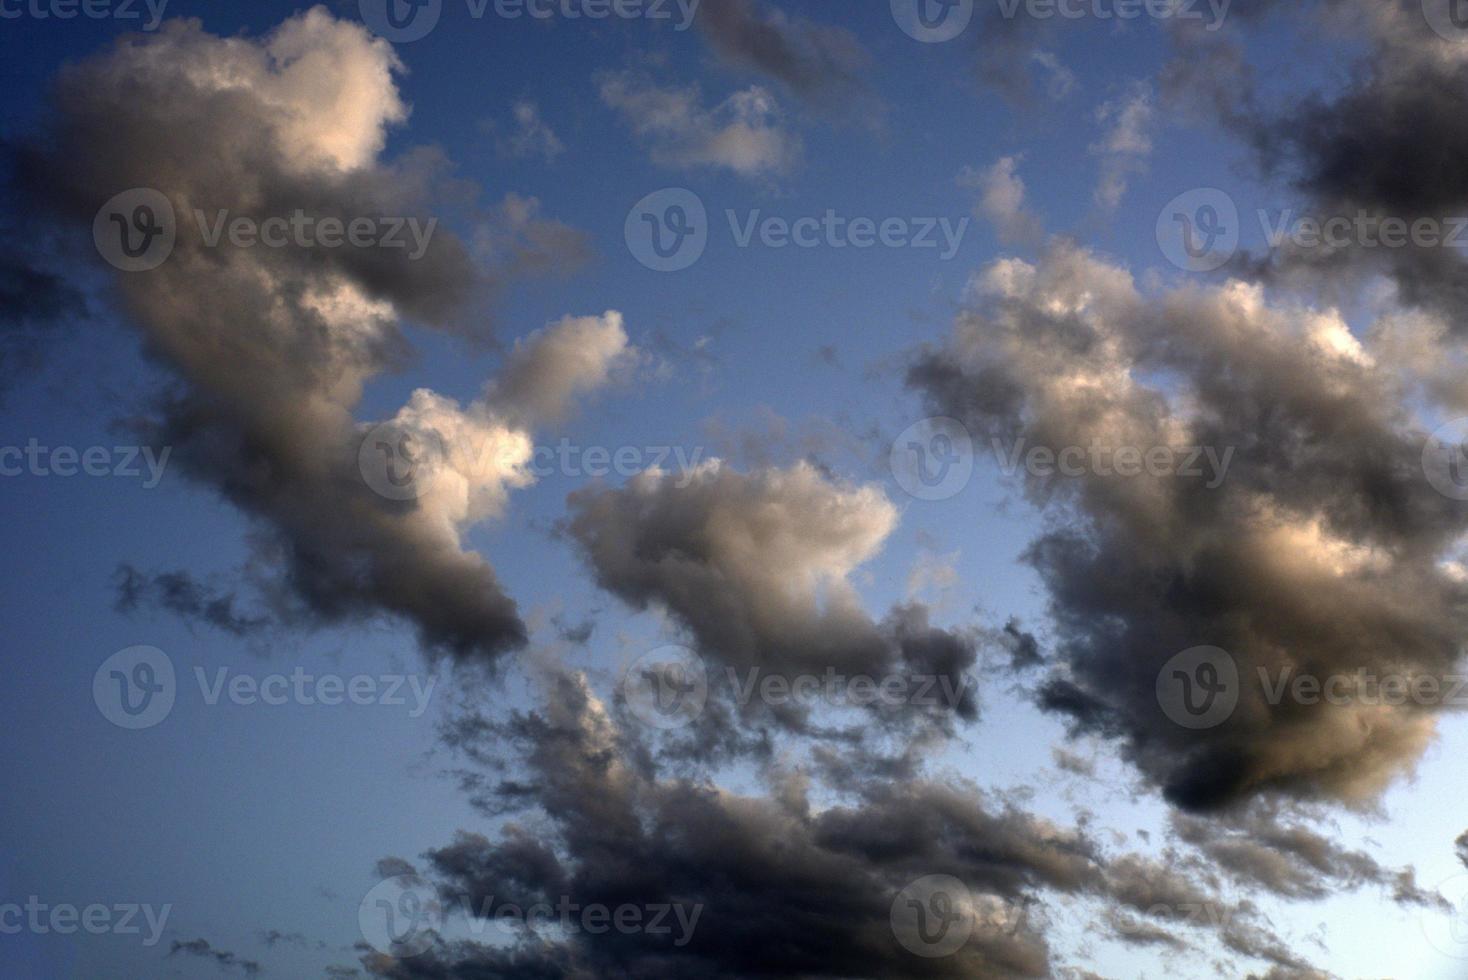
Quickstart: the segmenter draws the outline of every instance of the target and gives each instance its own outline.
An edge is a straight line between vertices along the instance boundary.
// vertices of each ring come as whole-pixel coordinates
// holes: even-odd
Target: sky
[[[0,0],[0,495],[8,520],[0,867],[0,974],[19,977],[640,978],[1058,977],[1453,978],[1468,975],[1468,825],[1460,801],[1468,583],[1468,386],[1462,340],[1468,317],[1468,19],[1457,0],[1084,0],[359,0],[308,5],[268,0]]]

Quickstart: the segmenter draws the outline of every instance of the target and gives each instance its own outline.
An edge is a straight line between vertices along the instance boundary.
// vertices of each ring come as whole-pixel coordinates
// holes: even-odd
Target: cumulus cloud
[[[1053,519],[1027,552],[1047,587],[1058,634],[1058,668],[1039,694],[1044,707],[1068,717],[1075,731],[1121,739],[1127,755],[1181,807],[1211,810],[1262,792],[1365,803],[1414,764],[1434,736],[1433,705],[1373,699],[1358,674],[1442,677],[1459,663],[1468,590],[1443,562],[1468,526],[1468,515],[1423,478],[1421,429],[1407,409],[1403,374],[1357,340],[1336,311],[1269,299],[1261,287],[1239,282],[1143,294],[1125,270],[1062,241],[1035,264],[1007,258],[978,276],[974,306],[960,317],[947,346],[918,353],[908,378],[936,412],[963,420],[979,441],[1005,446],[1158,448],[1173,459],[1192,446],[1234,453],[1222,481],[1183,477],[1184,466],[1120,474],[1106,465],[1080,466],[1078,476],[1040,470],[1026,477],[1025,489]],[[1202,645],[1224,648],[1237,663],[1242,691],[1237,710],[1217,728],[1190,731],[1169,720],[1156,695],[1159,671],[1177,653]],[[1277,679],[1281,671],[1343,677],[1354,697],[1345,705],[1268,697],[1263,677]]]
[[[1225,929],[1273,958],[1293,955],[1247,905],[1227,903],[1193,875],[1139,854],[1109,855],[1086,833],[1022,811],[1014,802],[953,780],[870,781],[848,799],[818,802],[811,780],[796,772],[770,774],[768,795],[747,795],[659,773],[581,675],[554,670],[544,678],[543,707],[496,722],[477,717],[456,728],[452,744],[480,759],[502,758],[505,744],[517,747],[528,768],[503,781],[495,792],[517,811],[493,837],[467,832],[428,854],[424,874],[444,898],[477,910],[500,902],[527,908],[537,903],[676,904],[698,917],[685,945],[675,948],[671,936],[637,932],[555,936],[522,930],[507,947],[446,940],[411,960],[370,953],[362,961],[372,975],[393,978],[632,975],[653,978],[732,978],[760,974],[794,977],[1043,977],[1056,972],[1044,902],[1069,897],[1130,918],[1137,935],[1167,928],[1188,931],[1189,902],[1218,909],[1195,927],[1220,943]],[[905,888],[929,875],[950,875],[964,884],[961,911],[973,934],[949,957],[922,957],[901,946],[891,920]]]
[[[1468,50],[1432,31],[1419,3],[1351,0],[1342,3],[1294,5],[1260,2],[1234,11],[1248,25],[1264,12],[1285,11],[1314,23],[1322,36],[1358,40],[1362,48],[1344,85],[1331,91],[1297,93],[1286,106],[1270,105],[1240,44],[1228,37],[1181,31],[1174,33],[1179,55],[1163,74],[1164,89],[1174,102],[1200,103],[1251,150],[1266,175],[1287,177],[1304,198],[1292,203],[1296,217],[1332,218],[1364,216],[1371,238],[1379,238],[1381,220],[1396,219],[1408,226],[1424,218],[1443,224],[1465,213],[1468,203],[1468,182],[1457,163],[1468,150]],[[1366,276],[1385,275],[1395,282],[1401,301],[1443,318],[1455,335],[1461,334],[1468,298],[1465,261],[1459,249],[1413,241],[1400,248],[1377,247],[1352,239],[1340,245],[1305,249],[1281,247],[1251,270],[1259,278],[1329,291],[1355,287]]]
[[[1151,86],[1136,84],[1126,94],[1102,104],[1096,111],[1096,122],[1106,128],[1102,138],[1091,145],[1090,152],[1099,159],[1100,174],[1094,196],[1096,203],[1105,210],[1113,210],[1120,205],[1132,177],[1145,171],[1152,149],[1151,129],[1155,111]]]
[[[177,244],[162,266],[117,279],[126,315],[141,328],[149,353],[171,369],[179,384],[159,399],[158,414],[143,434],[156,444],[172,446],[180,467],[260,522],[262,559],[280,572],[275,599],[319,620],[334,621],[386,613],[416,626],[427,648],[484,663],[525,641],[525,628],[487,561],[461,546],[467,526],[502,512],[507,491],[528,484],[529,434],[519,426],[541,407],[476,404],[466,410],[434,392],[418,391],[395,419],[396,432],[427,434],[455,448],[429,468],[417,499],[388,499],[363,478],[381,442],[358,454],[369,428],[352,414],[366,385],[409,353],[401,320],[462,333],[454,317],[483,276],[465,245],[445,230],[431,236],[418,259],[390,248],[235,247],[226,240],[212,247],[194,223],[220,212],[261,220],[302,211],[318,218],[423,216],[447,165],[433,153],[414,152],[393,163],[378,159],[389,127],[408,115],[392,77],[400,67],[390,46],[317,7],[289,19],[263,38],[214,38],[195,21],[170,21],[157,34],[127,40],[60,73],[50,130],[20,154],[20,175],[57,213],[89,222],[102,203],[127,188],[151,187],[167,198],[177,218]],[[207,614],[213,598],[163,590]],[[553,328],[531,346],[554,345],[560,334]]]
[[[503,152],[519,158],[539,157],[549,163],[554,161],[565,151],[565,146],[549,124],[545,122],[536,103],[527,99],[520,99],[512,105],[511,112],[514,123],[513,130],[500,137],[498,144]]]
[[[731,672],[756,670],[788,678],[834,670],[847,677],[933,676],[955,695],[921,717],[946,726],[948,711],[972,719],[978,707],[966,673],[976,660],[974,637],[930,625],[927,607],[915,603],[895,608],[880,624],[868,615],[850,578],[855,570],[875,555],[897,523],[897,510],[877,487],[840,484],[806,463],[743,473],[712,459],[683,476],[651,469],[620,488],[590,488],[571,495],[568,528],[600,585],[636,609],[665,609],[686,629],[700,651]],[[808,713],[794,706],[774,712],[786,724],[804,730]],[[906,721],[905,710],[889,709]]]
[[[966,168],[959,176],[959,186],[977,188],[981,196],[975,210],[977,214],[993,223],[1003,241],[1016,244],[1037,244],[1043,236],[1043,226],[1039,218],[1026,208],[1026,186],[1017,169],[1023,160],[1022,154],[1002,157],[985,170]]]
[[[714,107],[706,107],[699,86],[661,87],[637,73],[626,71],[601,75],[598,86],[602,102],[619,112],[632,133],[648,146],[654,163],[674,168],[715,167],[730,170],[743,177],[774,177],[791,171],[802,155],[801,137],[784,127],[780,105],[769,91],[758,85],[736,92]]]

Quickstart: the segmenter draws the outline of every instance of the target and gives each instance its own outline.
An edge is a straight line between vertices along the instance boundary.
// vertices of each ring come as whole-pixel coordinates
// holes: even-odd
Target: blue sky
[[[1406,205],[1333,192],[1278,121],[1369,86],[1394,45],[1446,46],[1423,61],[1461,88],[1455,42],[1432,35],[1413,0],[1375,19],[1239,4],[1220,31],[1192,32],[1160,20],[1048,22],[981,9],[958,39],[922,44],[900,30],[887,4],[707,3],[687,31],[646,19],[508,19],[448,0],[428,36],[386,47],[370,39],[359,4],[341,0],[305,42],[383,72],[408,110],[366,155],[357,200],[436,215],[478,288],[435,324],[430,282],[383,289],[404,351],[363,372],[360,400],[346,402],[360,435],[429,389],[458,403],[443,416],[527,432],[536,444],[634,450],[638,463],[723,460],[701,495],[563,468],[520,481],[451,532],[456,547],[487,562],[524,627],[523,643],[479,657],[424,641],[440,595],[411,608],[358,597],[331,611],[283,570],[331,510],[332,481],[269,494],[207,452],[235,444],[170,439],[169,399],[206,394],[251,441],[285,432],[249,426],[291,400],[294,378],[240,366],[275,327],[223,315],[237,294],[191,239],[187,283],[114,270],[92,246],[90,215],[116,192],[103,165],[140,166],[183,212],[234,152],[298,150],[248,113],[304,114],[306,144],[384,93],[307,78],[280,96],[170,122],[163,68],[130,92],[48,95],[68,62],[111,71],[111,44],[138,23],[111,18],[39,19],[29,7],[0,23],[5,148],[38,148],[43,184],[19,162],[0,252],[79,300],[33,338],[18,314],[6,352],[0,446],[93,447],[170,446],[161,475],[5,475],[12,587],[3,594],[12,677],[0,699],[9,726],[0,901],[168,907],[160,935],[0,934],[7,976],[471,976],[409,971],[363,937],[358,909],[392,856],[453,876],[426,856],[466,829],[500,841],[528,826],[575,864],[552,807],[528,816],[484,802],[506,773],[544,784],[513,737],[481,747],[499,770],[447,735],[462,718],[547,712],[548,678],[579,671],[610,706],[631,663],[667,643],[692,647],[714,668],[738,662],[722,611],[730,594],[761,631],[759,605],[811,571],[819,632],[880,636],[893,606],[922,604],[934,630],[968,650],[978,718],[914,722],[921,767],[890,785],[962,786],[1086,841],[1108,883],[1131,853],[1204,882],[1235,915],[1241,901],[1300,961],[1247,955],[1218,931],[1177,926],[1184,943],[1128,941],[1108,923],[1121,891],[1060,888],[1036,871],[1023,890],[1041,901],[1045,967],[1027,975],[1457,977],[1468,948],[1441,936],[1463,909],[1391,895],[1399,868],[1454,903],[1468,892],[1453,841],[1464,829],[1456,791],[1468,729],[1447,709],[1426,741],[1338,764],[1395,774],[1366,793],[1345,777],[1315,784],[1285,764],[1219,809],[1178,807],[1157,757],[1183,758],[1193,745],[1128,722],[1111,734],[1037,703],[1046,677],[1079,677],[1105,654],[1027,553],[1056,526],[1107,527],[1100,477],[1078,490],[1000,471],[986,425],[1044,441],[1040,409],[1000,421],[973,407],[973,478],[942,500],[911,494],[888,464],[898,434],[932,415],[960,415],[1000,381],[1046,383],[1025,371],[1064,336],[1027,348],[1021,298],[987,299],[979,281],[996,260],[1063,269],[1068,248],[1130,274],[1146,308],[1206,325],[1215,292],[1252,280],[1291,323],[1334,305],[1376,359],[1413,376],[1399,441],[1467,411],[1456,389],[1381,337],[1380,322],[1438,317],[1441,365],[1456,358],[1454,311],[1414,299],[1398,269],[1269,258],[1256,210]],[[891,786],[865,769],[862,788],[824,786],[812,753],[859,751],[764,719],[776,751],[707,759],[680,755],[621,712],[628,739],[654,753],[661,777],[771,800],[790,771],[810,774],[815,811],[867,805]],[[789,221],[826,215],[962,230],[955,248],[739,246],[733,228],[755,214]],[[1240,255],[1210,274],[1177,269],[1156,233],[1165,205],[1198,188],[1218,188],[1239,207]],[[149,70],[186,50],[224,60],[228,37],[248,49],[308,8],[294,3],[170,0],[165,15],[202,22],[175,51],[135,42]],[[646,268],[624,234],[633,205],[670,187],[690,190],[707,210],[707,250],[676,273]],[[210,703],[195,677],[400,677],[406,704]],[[145,730],[121,728],[91,694],[103,661],[138,645],[162,650],[177,674],[174,708]],[[952,355],[972,402],[923,387],[909,370],[922,353],[958,351],[962,324],[977,316],[998,351],[1006,314],[1021,324],[1004,374]],[[629,570],[709,506],[718,515],[699,531],[717,590]],[[1274,888],[1182,837],[1181,818],[1272,848],[1294,885]],[[1210,389],[1182,356],[1130,367],[1179,412]],[[1455,597],[1447,563],[1466,514],[1433,497],[1432,594]],[[871,976],[1007,975],[986,959],[952,959],[873,962]],[[623,556],[596,552],[591,500],[647,535]],[[1259,829],[1305,825],[1335,849],[1315,868]],[[310,184],[285,164],[260,186],[319,205],[346,167]],[[1425,555],[1424,538],[1326,528],[1346,545]],[[401,506],[349,490],[393,520],[460,502],[440,485]],[[1010,665],[1004,625],[1036,639],[1045,662],[1028,674]],[[1206,57],[1234,44],[1256,72],[1250,94]],[[1351,571],[1395,597],[1428,580],[1364,569]],[[102,162],[91,168],[62,151],[73,118]],[[1109,304],[1110,274],[1085,266],[1076,288]],[[749,656],[773,672],[800,656],[778,643]],[[1202,85],[1219,80],[1237,98],[1233,125]],[[717,975],[702,965],[658,958],[661,975]],[[768,32],[724,33],[719,8]],[[1254,361],[1222,345],[1220,378]],[[1218,622],[1270,617],[1243,599]],[[736,522],[730,558],[719,558],[720,519]],[[1447,599],[1431,633],[1463,625]],[[222,323],[243,333],[192,347]],[[573,360],[582,372],[544,409]],[[1180,647],[1137,652],[1160,665]],[[1380,660],[1413,663],[1407,645]],[[87,133],[110,114],[126,125]]]

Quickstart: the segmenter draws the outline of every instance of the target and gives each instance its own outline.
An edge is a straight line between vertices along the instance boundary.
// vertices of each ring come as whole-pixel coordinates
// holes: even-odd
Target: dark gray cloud
[[[970,721],[978,714],[977,694],[969,672],[977,660],[975,636],[931,625],[928,608],[915,602],[893,608],[881,622],[870,618],[848,577],[877,552],[895,525],[896,510],[878,489],[834,482],[808,463],[742,473],[713,460],[683,474],[649,471],[620,488],[590,488],[571,495],[568,528],[600,585],[635,609],[664,608],[685,628],[699,652],[711,661],[711,688],[718,694],[730,694],[726,678],[822,676],[833,670],[848,678],[912,678],[914,686],[932,677],[933,704],[872,705],[874,714],[894,725],[917,724],[933,735],[947,731],[954,717]],[[759,703],[743,706],[790,729],[816,734],[810,705],[777,705],[765,716]],[[711,725],[717,716],[709,712],[702,721]]]
[[[279,572],[273,602],[293,606],[287,614],[336,623],[387,614],[414,625],[427,649],[484,664],[525,642],[527,630],[489,563],[460,543],[464,528],[502,512],[507,489],[527,485],[525,421],[554,415],[600,368],[589,361],[626,345],[618,316],[566,321],[538,335],[512,357],[511,379],[529,362],[549,386],[516,404],[506,395],[468,407],[420,390],[394,421],[392,432],[453,445],[443,458],[425,460],[424,492],[393,500],[369,487],[359,453],[367,428],[352,416],[366,383],[409,356],[401,320],[479,338],[485,327],[462,319],[474,294],[496,280],[452,233],[435,225],[416,256],[405,247],[314,247],[293,239],[283,248],[210,245],[202,228],[226,216],[260,221],[303,213],[314,218],[412,220],[429,228],[429,208],[442,193],[460,199],[466,191],[437,152],[411,151],[391,163],[378,160],[388,129],[407,115],[393,80],[399,64],[389,45],[317,8],[289,19],[261,40],[213,38],[195,21],[178,21],[64,69],[56,83],[49,129],[19,152],[19,180],[55,214],[88,227],[102,203],[130,188],[151,188],[167,199],[175,215],[178,242],[160,267],[117,278],[125,314],[142,329],[148,351],[178,378],[143,433],[155,444],[171,446],[181,469],[259,522],[259,559]],[[519,201],[493,220],[493,242],[544,241],[532,202]],[[170,593],[186,607],[194,602],[187,589]],[[568,350],[572,334],[589,348]]]
[[[579,675],[549,675],[543,709],[498,723],[483,721],[458,746],[492,758],[511,745],[528,766],[522,778],[504,782],[499,795],[526,813],[509,821],[495,839],[471,832],[428,854],[424,873],[446,898],[471,907],[554,905],[564,896],[581,905],[678,903],[702,909],[689,942],[673,949],[667,937],[645,934],[575,935],[565,942],[528,934],[504,950],[449,940],[410,960],[369,953],[362,962],[374,975],[396,978],[634,975],[640,977],[1040,977],[1054,972],[1040,897],[1049,893],[1102,902],[1103,908],[1126,909],[1142,930],[1183,927],[1187,902],[1228,911],[1202,926],[1206,933],[1238,918],[1275,947],[1284,947],[1247,909],[1233,908],[1196,876],[1139,855],[1110,856],[1082,830],[1067,829],[1025,812],[1016,802],[963,785],[920,779],[904,782],[869,781],[845,800],[817,807],[808,781],[793,772],[770,780],[768,796],[745,796],[650,770],[631,730],[621,728]],[[901,890],[933,873],[956,876],[971,893],[975,934],[952,956],[926,959],[906,951],[895,938],[889,915]]]
[[[119,565],[112,578],[116,593],[115,606],[119,612],[131,613],[144,606],[155,606],[173,613],[190,622],[200,622],[235,636],[248,636],[270,625],[269,617],[250,615],[237,611],[238,596],[199,581],[189,573],[181,570],[151,574],[142,572],[127,563]]]
[[[1179,839],[1198,849],[1218,868],[1239,881],[1289,899],[1314,900],[1372,885],[1385,889],[1392,900],[1403,906],[1450,911],[1451,907],[1440,895],[1417,886],[1412,869],[1387,869],[1365,851],[1347,849],[1299,822],[1288,822],[1282,814],[1257,807],[1233,818],[1208,820],[1175,813],[1172,825]]]
[[[173,941],[168,955],[172,957],[180,954],[213,961],[221,970],[228,971],[239,970],[243,975],[252,977],[261,975],[262,967],[258,962],[242,958],[232,952],[215,948],[206,940],[201,938],[187,941]]]
[[[0,230],[0,404],[7,397],[13,386],[34,373],[41,364],[47,348],[89,315],[83,294],[61,276],[8,242],[8,236]]]
[[[1288,670],[1320,676],[1445,675],[1458,664],[1468,593],[1449,561],[1468,514],[1428,483],[1421,462],[1424,435],[1407,410],[1402,365],[1355,340],[1338,314],[1284,301],[1272,306],[1261,289],[1240,282],[1144,295],[1124,270],[1062,241],[1036,263],[998,261],[977,280],[975,306],[960,317],[948,345],[919,353],[908,378],[936,413],[961,419],[981,446],[1069,447],[1208,448],[1231,459],[1222,479],[1180,476],[1185,467],[1121,476],[1108,464],[1083,465],[1076,477],[1041,471],[1025,479],[1025,492],[1052,518],[1027,553],[1048,588],[1057,632],[1057,668],[1040,690],[1040,704],[1069,718],[1075,731],[1122,739],[1126,754],[1176,803],[1189,809],[1216,809],[1263,791],[1364,803],[1411,767],[1434,735],[1432,704],[1371,704],[1368,691],[1348,704],[1269,703],[1259,674]],[[1236,661],[1242,681],[1241,703],[1224,724],[1195,732],[1173,722],[1158,703],[1158,673],[1175,654],[1202,645],[1224,648]],[[1166,375],[1166,389],[1143,379]]]
[[[712,48],[724,59],[782,82],[803,97],[821,104],[834,105],[840,99],[866,93],[862,76],[871,58],[854,34],[847,29],[790,16],[766,0],[702,0],[696,22]]]

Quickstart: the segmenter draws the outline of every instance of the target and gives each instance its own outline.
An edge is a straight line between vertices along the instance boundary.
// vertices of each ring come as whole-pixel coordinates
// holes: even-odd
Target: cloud
[[[391,164],[378,160],[388,128],[408,115],[392,78],[400,66],[390,46],[317,7],[289,19],[261,39],[212,37],[195,21],[170,21],[156,34],[124,41],[61,72],[53,98],[55,111],[50,130],[20,153],[20,177],[62,218],[89,222],[101,204],[127,188],[152,187],[168,199],[178,219],[177,244],[162,266],[117,279],[126,316],[142,330],[148,351],[176,378],[142,433],[152,443],[171,446],[182,469],[256,520],[262,530],[259,558],[280,576],[271,598],[288,614],[335,622],[386,614],[415,625],[427,649],[484,664],[525,642],[525,626],[487,561],[462,546],[461,535],[472,523],[502,514],[508,490],[528,485],[529,434],[515,421],[537,415],[540,405],[475,404],[467,410],[430,391],[418,391],[393,421],[396,429],[453,445],[443,459],[425,461],[421,495],[390,500],[364,480],[384,440],[359,453],[370,426],[353,417],[365,386],[409,354],[401,320],[467,333],[453,318],[485,277],[461,242],[445,230],[431,236],[417,260],[401,249],[211,246],[192,226],[195,212],[265,218],[303,212],[318,217],[421,216],[447,167],[434,153],[414,152]],[[561,336],[553,327],[532,348]]]
[[[1026,185],[1017,172],[1023,157],[1019,155],[1002,157],[984,171],[966,167],[958,179],[959,186],[978,189],[982,196],[975,209],[976,214],[989,220],[994,224],[1003,242],[1010,243],[1035,245],[1043,238],[1043,225],[1039,218],[1025,208]]]
[[[621,929],[592,937],[579,930],[566,937],[520,931],[507,947],[445,941],[412,960],[369,954],[362,963],[373,975],[391,978],[632,975],[651,978],[774,976],[795,977],[1040,977],[1054,974],[1046,900],[1066,897],[1099,906],[1103,915],[1126,909],[1138,935],[1165,927],[1186,930],[1187,903],[1216,907],[1221,914],[1196,926],[1219,937],[1228,929],[1272,957],[1288,951],[1247,906],[1230,904],[1186,871],[1137,854],[1108,855],[1084,830],[1065,828],[957,780],[870,781],[846,798],[818,803],[812,780],[796,772],[766,772],[768,795],[747,795],[659,773],[581,675],[555,670],[544,675],[540,709],[495,722],[475,717],[454,745],[480,759],[501,759],[508,744],[527,765],[496,791],[518,811],[493,838],[468,831],[427,855],[426,875],[444,898],[477,910],[500,905],[676,904],[698,916],[685,944],[675,947],[671,937]],[[974,932],[950,957],[921,957],[900,946],[891,919],[905,888],[928,875],[952,875],[965,886],[964,919]]]
[[[735,93],[712,109],[704,107],[700,87],[694,84],[682,88],[657,86],[646,78],[629,71],[600,75],[599,90],[603,103],[618,111],[635,136],[648,145],[654,162],[672,168],[714,167],[726,169],[744,177],[774,177],[790,172],[802,156],[801,138],[782,126],[780,105],[771,93],[757,85]]]
[[[1393,900],[1404,907],[1450,910],[1444,898],[1417,886],[1412,869],[1387,869],[1364,851],[1347,849],[1298,822],[1285,823],[1282,815],[1257,808],[1220,820],[1203,820],[1183,814],[1173,814],[1172,825],[1179,838],[1201,850],[1216,866],[1238,880],[1291,900],[1317,900],[1372,884],[1386,889]]]
[[[1410,378],[1355,339],[1337,313],[1291,302],[1271,303],[1261,287],[1237,281],[1143,295],[1125,270],[1063,241],[1036,263],[998,260],[976,278],[974,302],[943,347],[918,352],[908,377],[934,412],[962,420],[979,443],[1007,446],[1161,448],[1171,457],[1191,446],[1233,454],[1220,479],[1187,478],[1180,467],[1121,476],[1108,466],[1080,466],[1074,476],[1040,471],[1025,478],[1026,493],[1050,517],[1027,557],[1046,585],[1056,626],[1058,667],[1040,691],[1040,704],[1067,717],[1075,731],[1120,739],[1127,755],[1176,805],[1213,810],[1260,793],[1366,804],[1412,767],[1434,735],[1432,705],[1383,703],[1355,685],[1358,673],[1442,677],[1458,665],[1468,600],[1463,581],[1442,564],[1468,526],[1468,515],[1423,478],[1423,434],[1404,404]],[[1166,717],[1157,697],[1159,671],[1175,654],[1204,644],[1225,649],[1238,665],[1242,697],[1231,717],[1213,729],[1189,731]],[[1324,678],[1339,675],[1357,696],[1348,704],[1271,702],[1260,677],[1291,670]]]
[[[759,0],[702,0],[697,23],[711,47],[728,62],[754,70],[784,84],[800,96],[824,105],[863,94],[866,89],[860,74],[870,63],[870,56],[850,30],[787,15],[777,7]]]
[[[1150,86],[1137,84],[1125,95],[1102,104],[1096,111],[1096,121],[1107,129],[1102,138],[1088,148],[1100,161],[1100,174],[1094,197],[1097,204],[1109,212],[1119,206],[1127,190],[1130,178],[1145,171],[1153,146],[1150,132],[1155,113],[1153,92]]]
[[[186,571],[179,570],[149,575],[124,562],[118,566],[113,577],[116,594],[115,607],[119,612],[131,613],[145,603],[158,606],[176,614],[188,621],[198,621],[235,636],[249,636],[269,625],[269,618],[243,614],[236,611],[237,596],[232,592],[222,591],[199,581]]]
[[[1282,10],[1322,22],[1321,28],[1364,47],[1344,85],[1331,92],[1294,93],[1285,107],[1268,104],[1242,48],[1228,37],[1176,32],[1177,56],[1163,73],[1164,92],[1173,102],[1201,105],[1249,148],[1265,175],[1287,177],[1305,199],[1296,206],[1297,216],[1397,218],[1409,225],[1422,218],[1448,222],[1468,210],[1468,179],[1457,164],[1468,149],[1468,49],[1431,31],[1419,3],[1349,2],[1307,5],[1297,14],[1292,5],[1258,3],[1232,15]],[[1410,243],[1401,248],[1382,248],[1352,241],[1340,247],[1278,249],[1253,274],[1290,285],[1329,290],[1355,287],[1363,278],[1384,273],[1396,284],[1402,302],[1444,318],[1454,334],[1461,334],[1468,303],[1464,258],[1456,248]]]
[[[553,130],[542,118],[537,103],[527,99],[519,99],[513,105],[511,110],[515,130],[497,139],[501,152],[519,158],[539,157],[549,163],[553,162],[565,151],[565,146]]]
[[[41,363],[47,347],[89,315],[83,295],[60,275],[10,245],[0,235],[0,405],[16,384],[34,373]]]
[[[896,524],[897,512],[878,487],[840,484],[806,463],[742,473],[711,459],[682,475],[649,470],[619,488],[589,488],[570,495],[567,528],[600,585],[636,609],[664,609],[687,630],[700,652],[716,661],[715,679],[753,670],[789,678],[835,670],[848,677],[934,677],[959,696],[927,712],[912,706],[873,705],[895,723],[924,722],[946,727],[953,713],[970,720],[978,711],[967,673],[977,658],[972,636],[931,626],[927,607],[915,603],[897,607],[879,624],[868,615],[849,577],[878,552]],[[787,705],[772,711],[781,724],[809,732],[809,712]]]
[[[261,965],[255,961],[240,958],[233,952],[216,949],[207,941],[201,938],[187,941],[173,941],[168,955],[172,957],[180,954],[212,960],[223,970],[237,969],[246,976],[258,976],[262,971]]]

